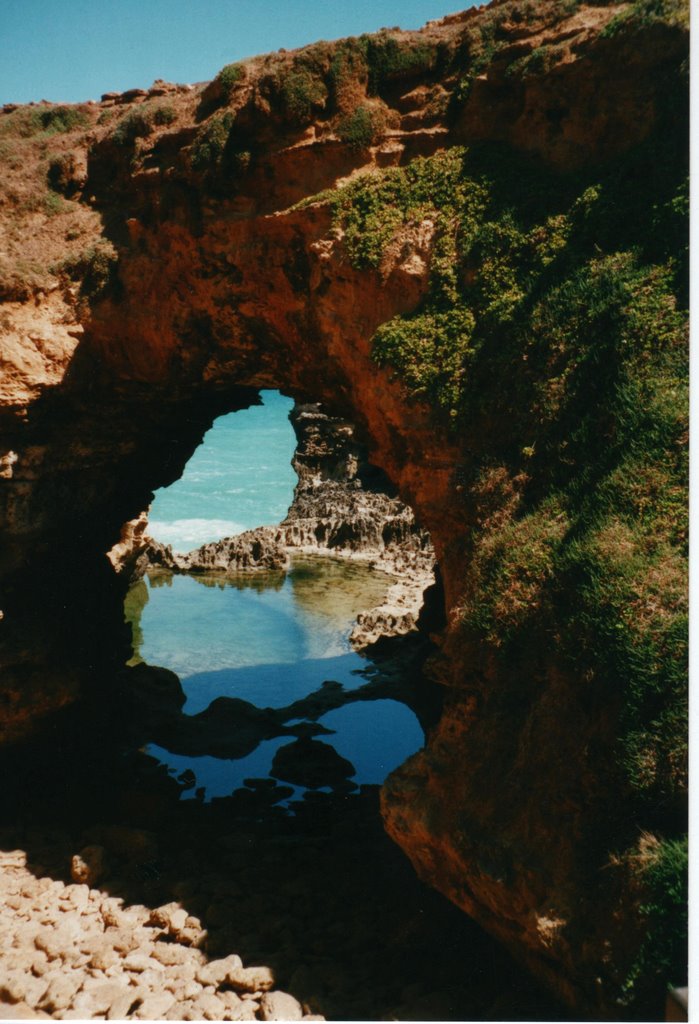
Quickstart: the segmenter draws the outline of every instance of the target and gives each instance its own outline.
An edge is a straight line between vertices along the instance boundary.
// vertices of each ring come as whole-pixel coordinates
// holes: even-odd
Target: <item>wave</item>
[[[149,521],[148,532],[153,538],[161,543],[172,545],[174,551],[185,553],[206,543],[244,532],[248,527],[236,521],[220,519],[192,518],[184,518],[170,521],[154,520]]]

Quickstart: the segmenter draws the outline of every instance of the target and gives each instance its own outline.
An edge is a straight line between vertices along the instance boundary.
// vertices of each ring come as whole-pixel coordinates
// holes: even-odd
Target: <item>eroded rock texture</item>
[[[681,213],[681,200],[669,194],[617,225],[618,197],[652,179],[665,158],[625,165],[612,188],[609,167],[655,138],[676,139],[683,118],[681,74],[687,39],[680,5],[546,3],[497,3],[431,24],[420,33],[393,33],[259,58],[228,68],[202,90],[161,87],[75,108],[19,108],[3,112],[0,129],[13,140],[2,217],[9,236],[2,268],[1,505],[4,517],[1,724],[6,741],[37,731],[81,693],[108,690],[130,653],[121,610],[123,587],[104,558],[125,524],[149,505],[153,489],[174,481],[216,415],[248,406],[260,387],[275,387],[353,422],[370,455],[429,532],[442,573],[448,623],[435,671],[449,691],[445,711],[426,748],[388,781],[384,794],[385,825],[424,877],[500,937],[575,1008],[611,1014],[646,975],[652,991],[682,966],[645,961],[644,871],[667,863],[638,845],[642,829],[669,836],[671,854],[683,813],[683,756],[670,740],[685,728],[668,703],[669,683],[647,684],[628,719],[627,662],[603,654],[582,666],[564,651],[590,651],[612,628],[645,628],[644,641],[683,604],[683,575],[673,552],[684,534],[663,519],[667,544],[635,540],[621,513],[596,536],[595,565],[637,550],[627,581],[652,547],[654,560],[630,595],[628,623],[608,592],[608,612],[584,621],[579,613],[590,585],[576,561],[552,562],[550,551],[579,551],[585,503],[622,463],[616,447],[625,421],[608,413],[611,392],[625,381],[616,352],[600,343],[620,320],[610,296],[638,296],[623,312],[624,338],[642,368],[675,342],[675,300],[652,298],[668,275],[665,218]],[[500,173],[526,155],[530,175],[518,194],[527,236],[505,214],[484,214],[477,167],[451,221],[442,212],[454,201],[423,159],[460,145]],[[540,309],[531,291],[533,329],[518,350],[507,333],[527,287],[501,270],[513,254],[529,251],[544,291],[564,275],[571,236],[589,248],[590,262]],[[676,486],[659,471],[635,475],[623,501],[640,522]],[[614,224],[634,252],[634,226],[647,223],[657,251],[644,283],[605,225]],[[397,354],[388,335],[378,363],[371,342],[381,325],[420,309],[429,317]],[[363,171],[386,174],[399,215],[386,218],[386,200],[337,188]],[[537,223],[527,203],[552,183],[569,201]],[[585,287],[599,305],[583,299],[559,328],[555,311]],[[501,599],[483,602],[484,587],[503,576],[512,573]],[[507,557],[526,537],[528,562],[508,571]],[[47,159],[35,133],[60,122]],[[593,406],[601,410],[586,443],[577,430]],[[674,656],[656,643],[647,663],[669,664]],[[471,309],[477,310],[482,348],[465,342],[473,328]],[[651,408],[648,389],[624,408]],[[574,386],[591,373],[587,406]],[[607,184],[594,190],[591,169],[602,166]],[[669,427],[664,452],[680,451]],[[459,328],[442,313],[459,307]],[[559,434],[540,427],[554,416]],[[428,357],[435,335],[445,344]]]
[[[342,419],[329,417],[316,402],[294,407],[291,419],[297,438],[297,446],[293,462],[298,478],[291,507],[281,526],[281,536],[287,545],[304,549],[365,555],[387,569],[413,573],[418,577],[430,577],[433,565],[434,554],[429,536],[416,522],[412,509],[399,499],[389,479],[368,461],[365,447],[357,442],[353,425]]]
[[[147,512],[123,525],[121,537],[108,556],[116,571],[132,582],[149,572],[163,570],[178,573],[228,575],[287,571],[293,552],[336,556],[363,561],[395,577],[378,605],[361,611],[349,639],[356,648],[365,647],[381,637],[403,635],[417,630],[426,590],[435,586],[434,551],[428,533],[417,524],[413,510],[400,500],[386,475],[368,462],[365,446],[357,441],[354,425],[344,419],[327,415],[318,402],[294,406],[290,416],[297,440],[293,463],[298,478],[291,505],[283,521],[275,526],[262,526],[206,544],[183,555],[149,536]]]

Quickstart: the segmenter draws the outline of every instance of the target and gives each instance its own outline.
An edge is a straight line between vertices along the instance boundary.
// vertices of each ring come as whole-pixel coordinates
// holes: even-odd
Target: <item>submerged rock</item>
[[[357,773],[354,765],[337,753],[334,748],[317,740],[302,736],[295,742],[279,749],[274,757],[270,774],[274,777],[293,784],[314,789],[329,786],[333,788]]]

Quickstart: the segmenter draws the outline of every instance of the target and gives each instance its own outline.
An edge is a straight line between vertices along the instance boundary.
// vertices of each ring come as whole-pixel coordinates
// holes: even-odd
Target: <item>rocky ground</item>
[[[70,884],[47,876],[37,877],[28,869],[24,850],[9,850],[0,854],[0,885],[6,910],[0,928],[6,949],[1,992],[10,1016],[125,1019],[232,1020],[323,1019],[305,1013],[301,1004],[289,994],[275,989],[273,972],[267,967],[244,967],[238,955],[208,961],[198,947],[207,936],[198,919],[176,902],[152,909],[139,904],[124,906],[124,901],[88,884],[96,864],[102,861],[104,848],[92,845],[72,858],[72,878],[87,880]]]
[[[246,805],[227,798],[207,804],[179,799],[183,788],[143,753],[93,759],[91,778],[73,773],[74,759],[28,803],[16,788],[15,825],[0,830],[0,1014],[3,1018],[220,1020],[373,1019],[564,1019],[486,935],[440,896],[420,884],[405,858],[381,828],[376,787],[365,787],[355,796],[314,793],[287,810],[276,805],[275,783],[250,780]]]

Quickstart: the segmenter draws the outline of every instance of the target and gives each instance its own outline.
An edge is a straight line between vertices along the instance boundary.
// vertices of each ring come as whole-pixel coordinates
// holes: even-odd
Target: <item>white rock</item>
[[[90,891],[87,884],[81,884],[68,887],[69,899],[73,907],[79,910],[83,910],[88,906]]]
[[[159,927],[164,929],[170,931],[184,927],[187,917],[187,913],[178,902],[172,902],[153,909],[148,916],[147,922],[150,926]],[[178,923],[174,926],[173,919],[176,919]]]
[[[124,968],[129,971],[142,972],[154,969],[161,971],[164,969],[162,964],[155,960],[150,956],[140,952],[132,952],[127,955],[123,961]]]
[[[175,1002],[174,996],[168,992],[160,992],[147,996],[133,1015],[137,1018],[144,1020],[160,1020],[171,1008]]]
[[[153,946],[150,952],[151,956],[162,964],[168,966],[190,964],[195,965],[199,963],[202,955],[199,951],[195,951],[188,947],[184,947],[176,943],[156,942]]]
[[[26,1002],[33,1007],[37,1006],[43,997],[48,987],[48,983],[45,977],[37,978],[29,975],[26,980],[24,997]]]
[[[203,990],[201,985],[193,979],[192,981],[187,982],[182,990],[182,997],[187,1000],[191,1000],[199,996]]]
[[[224,959],[213,960],[208,963],[201,966],[196,973],[196,979],[204,986],[212,985],[216,988],[230,979],[231,972],[240,971],[243,967],[241,958],[237,954],[232,954]]]
[[[268,991],[274,987],[274,975],[270,968],[265,966],[253,966],[246,968],[240,967],[230,971],[227,976],[227,981],[235,990],[246,992]]]
[[[110,1020],[125,1019],[136,998],[134,990],[130,988],[126,988],[122,993],[113,1000],[106,1014],[106,1019]]]
[[[291,994],[278,990],[263,993],[260,1002],[260,1019],[267,1021],[301,1020],[303,1016],[303,1010],[299,1002]]]
[[[203,994],[193,1003],[193,1010],[198,1016],[189,1019],[222,1020],[225,1009],[224,1003],[214,994]]]
[[[119,955],[113,947],[108,943],[103,943],[94,948],[91,954],[90,966],[100,970],[107,970],[116,966],[120,963],[120,959]]]

